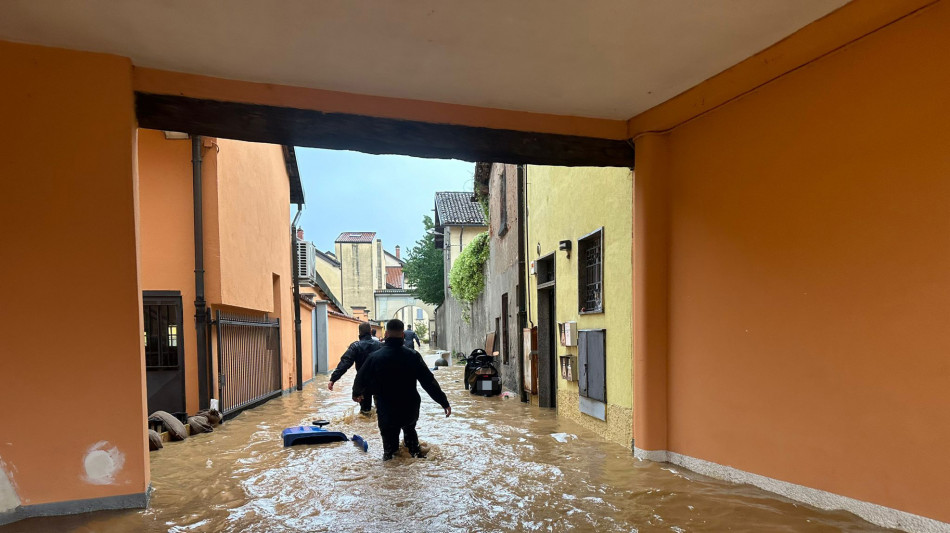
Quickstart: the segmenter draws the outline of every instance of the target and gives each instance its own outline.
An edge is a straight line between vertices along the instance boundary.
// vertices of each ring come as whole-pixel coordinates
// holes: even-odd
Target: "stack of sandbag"
[[[156,411],[147,418],[151,422],[158,422],[160,421],[168,432],[172,440],[183,440],[188,437],[188,433],[183,423],[169,413],[164,411]]]

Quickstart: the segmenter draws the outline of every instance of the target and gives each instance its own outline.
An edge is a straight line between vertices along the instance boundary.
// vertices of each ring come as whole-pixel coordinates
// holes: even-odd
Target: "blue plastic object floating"
[[[368,444],[364,438],[358,435],[354,434],[352,437],[352,441],[365,452],[368,452]]]
[[[296,426],[285,429],[282,432],[283,443],[284,447],[306,444],[320,444],[332,442],[346,441],[350,440],[344,433],[326,430],[321,427],[307,426]]]

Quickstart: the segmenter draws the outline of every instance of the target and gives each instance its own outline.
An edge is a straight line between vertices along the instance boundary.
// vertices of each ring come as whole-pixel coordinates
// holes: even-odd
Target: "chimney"
[[[304,238],[304,230],[300,228],[298,228],[297,231],[297,239],[299,240],[303,240]]]
[[[395,248],[395,255],[397,259],[400,259],[401,257],[401,249],[399,245],[396,245]]]

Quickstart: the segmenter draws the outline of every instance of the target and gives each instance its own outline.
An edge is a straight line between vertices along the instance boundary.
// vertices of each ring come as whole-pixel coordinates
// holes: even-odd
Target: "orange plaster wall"
[[[197,364],[197,346],[194,316],[195,312],[195,267],[193,194],[191,152],[191,140],[167,140],[161,131],[140,129],[138,133],[138,158],[139,180],[142,290],[176,290],[181,292],[184,328],[186,390],[186,409],[190,414],[199,410]],[[205,280],[207,300],[209,287],[220,287],[217,262],[216,224],[208,214],[210,205],[214,205],[216,213],[216,192],[214,160],[215,150],[203,150],[202,180],[204,213]],[[209,249],[216,253],[207,254]]]
[[[22,505],[144,493],[149,481],[146,437],[141,298],[138,273],[135,132],[130,61],[125,58],[0,42],[0,115],[4,121],[0,133],[0,221],[2,245],[0,327],[0,464],[11,478]],[[108,450],[114,448],[124,461],[111,480],[98,485],[85,478],[84,458],[97,444]],[[50,422],[77,411],[107,423],[69,424],[68,430],[50,434]]]
[[[950,464],[946,459],[950,437],[950,328],[946,327],[950,311],[950,130],[942,118],[950,116],[950,67],[941,51],[950,49],[950,3],[942,1],[679,128],[669,135],[671,194],[669,338],[669,450],[949,522]]]
[[[221,281],[220,300],[213,303],[266,312],[281,319],[281,343],[284,374],[284,389],[294,385],[295,351],[293,324],[293,299],[291,282],[289,182],[280,146],[223,139],[217,139],[218,228]],[[279,275],[279,287],[275,290],[273,278]],[[275,301],[279,301],[279,308],[275,308]]]
[[[300,307],[301,309],[301,335],[302,357],[302,377],[305,383],[314,377],[314,371],[312,345],[313,335],[312,312],[312,308],[302,303]]]
[[[337,366],[343,354],[351,343],[359,339],[358,327],[360,322],[357,320],[346,318],[328,313],[328,368],[333,369]]]

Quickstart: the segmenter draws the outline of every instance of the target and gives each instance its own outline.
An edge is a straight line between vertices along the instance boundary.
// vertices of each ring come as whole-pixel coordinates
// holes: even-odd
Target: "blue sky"
[[[301,217],[300,227],[305,230],[305,239],[312,241],[319,250],[332,250],[337,236],[344,231],[375,231],[387,250],[393,251],[395,245],[400,244],[404,253],[411,249],[423,233],[422,217],[427,214],[432,215],[434,192],[439,191],[472,191],[474,163],[452,160],[423,159],[391,155],[369,155],[356,152],[296,147],[296,155],[307,204]],[[291,217],[295,214],[296,207],[291,205]]]

